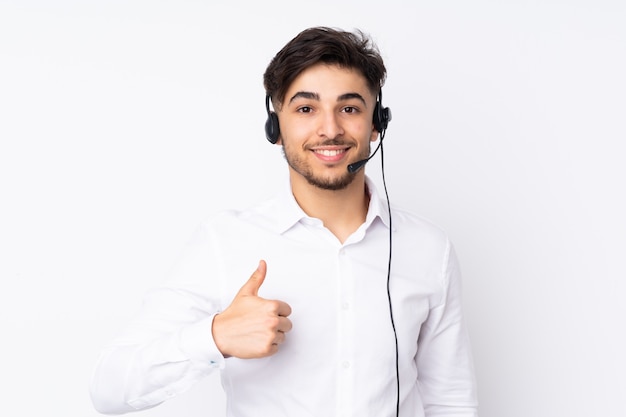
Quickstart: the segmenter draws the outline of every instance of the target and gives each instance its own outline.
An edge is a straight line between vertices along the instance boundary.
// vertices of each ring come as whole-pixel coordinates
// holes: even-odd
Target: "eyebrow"
[[[303,91],[299,91],[290,98],[289,103],[290,103],[299,98],[311,99],[313,100],[320,101],[320,97],[318,93]],[[367,107],[367,103],[361,94],[353,92],[350,93],[346,93],[341,95],[337,97],[337,102],[353,99],[357,99],[362,102]]]
[[[349,93],[343,94],[338,97],[337,101],[343,101],[352,99],[356,99],[360,100],[367,108],[367,104],[365,100],[362,95],[352,92],[354,93]]]
[[[296,93],[290,98],[289,103],[290,103],[299,98],[312,99],[318,101],[320,100],[320,97],[318,93],[308,92],[304,91],[300,91]]]

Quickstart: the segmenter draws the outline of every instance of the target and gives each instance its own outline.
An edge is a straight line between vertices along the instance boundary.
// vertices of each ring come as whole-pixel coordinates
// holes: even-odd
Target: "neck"
[[[342,243],[365,222],[369,204],[369,193],[366,189],[364,174],[362,170],[350,185],[341,190],[326,190],[311,185],[304,179],[298,176],[291,175],[291,186],[292,192],[298,204],[307,215],[321,220],[326,228],[330,230]]]

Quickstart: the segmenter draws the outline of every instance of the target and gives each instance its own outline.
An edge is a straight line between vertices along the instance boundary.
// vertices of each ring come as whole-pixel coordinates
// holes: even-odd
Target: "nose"
[[[334,139],[344,134],[344,131],[338,116],[335,112],[328,112],[324,112],[324,113],[320,115],[320,119],[318,129],[318,135],[325,138],[330,139]]]

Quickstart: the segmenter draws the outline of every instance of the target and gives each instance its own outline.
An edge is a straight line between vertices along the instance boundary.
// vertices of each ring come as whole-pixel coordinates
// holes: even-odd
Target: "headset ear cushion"
[[[269,112],[268,117],[265,124],[265,130],[267,139],[270,143],[275,144],[278,140],[280,132],[280,128],[277,114],[274,112]]]
[[[375,107],[373,115],[373,123],[376,130],[381,133],[386,129],[391,118],[391,114],[388,107],[382,108],[380,101],[377,101]]]

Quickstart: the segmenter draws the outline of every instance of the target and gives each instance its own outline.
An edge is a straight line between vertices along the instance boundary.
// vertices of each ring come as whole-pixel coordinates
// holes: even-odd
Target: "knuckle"
[[[267,343],[269,344],[264,345],[259,352],[259,355],[265,357],[263,356],[268,356],[274,354],[277,350],[277,346],[271,343]]]
[[[272,330],[276,330],[278,328],[280,321],[278,316],[267,316],[265,320],[265,326],[270,329]]]
[[[269,311],[276,313],[280,308],[280,304],[278,301],[274,300],[269,300],[268,299],[267,304]]]
[[[291,330],[293,325],[291,321],[292,320],[286,319],[285,322],[285,331],[289,331]]]

